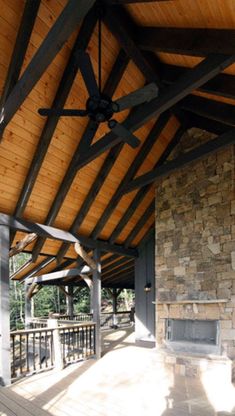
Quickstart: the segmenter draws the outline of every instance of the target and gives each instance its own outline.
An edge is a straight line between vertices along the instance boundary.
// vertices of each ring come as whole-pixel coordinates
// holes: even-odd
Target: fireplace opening
[[[217,320],[195,320],[185,319],[187,320],[179,319],[168,319],[166,329],[167,327],[166,340],[172,342],[176,341],[181,342],[187,342],[195,344],[218,345],[218,324],[219,324]]]

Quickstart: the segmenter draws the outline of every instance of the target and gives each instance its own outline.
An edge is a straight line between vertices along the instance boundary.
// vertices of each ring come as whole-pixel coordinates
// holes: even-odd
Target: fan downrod
[[[86,103],[86,108],[88,116],[94,121],[99,122],[99,123],[109,121],[112,117],[114,113],[119,111],[119,106],[111,100],[111,98],[106,95],[102,94],[101,95],[93,96],[89,97]]]

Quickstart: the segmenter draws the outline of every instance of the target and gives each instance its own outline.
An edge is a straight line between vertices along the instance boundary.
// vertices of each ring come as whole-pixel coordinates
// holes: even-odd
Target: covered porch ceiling
[[[155,195],[154,181],[157,177],[221,147],[234,143],[235,109],[235,42],[235,5],[233,0],[194,0],[158,0],[154,1],[106,0],[99,2],[89,0],[7,0],[0,0],[1,12],[0,40],[1,54],[0,89],[1,93],[0,146],[0,212],[18,218],[67,230],[78,237],[107,244],[102,256],[102,284],[109,287],[134,287],[134,257],[128,255],[128,249],[135,248],[154,225]],[[97,77],[98,44],[97,3],[102,4],[102,91],[115,100],[153,81],[159,87],[159,97],[140,107],[114,116],[138,137],[140,144],[134,148],[111,132],[102,122],[99,127],[87,117],[43,117],[38,114],[38,108],[84,108],[88,95],[79,67],[77,56],[78,50],[86,50],[90,56]],[[32,253],[32,260],[13,277],[20,280],[34,274],[38,275],[74,267],[78,258],[72,244],[38,235],[23,250]],[[216,137],[209,146],[199,146],[196,152],[169,162],[168,157],[184,133],[193,126],[213,133]],[[12,248],[26,236],[25,231],[12,231]],[[91,246],[85,242],[84,246],[89,250]]]

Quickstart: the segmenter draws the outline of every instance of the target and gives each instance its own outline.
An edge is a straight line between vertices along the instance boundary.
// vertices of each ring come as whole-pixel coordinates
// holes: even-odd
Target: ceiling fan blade
[[[87,110],[66,109],[58,109],[54,108],[49,109],[45,108],[40,108],[38,111],[39,114],[43,116],[82,116],[87,116]]]
[[[158,88],[156,84],[154,83],[150,83],[144,87],[137,90],[115,101],[119,109],[118,111],[122,111],[128,108],[150,101],[158,96]]]
[[[88,92],[90,96],[98,96],[100,95],[98,86],[96,80],[92,64],[89,54],[83,51],[79,51],[79,64],[80,70],[86,86]]]
[[[108,124],[110,128],[117,136],[122,137],[124,141],[134,148],[138,147],[140,143],[140,140],[127,129],[121,124],[117,122],[118,121],[111,119]]]

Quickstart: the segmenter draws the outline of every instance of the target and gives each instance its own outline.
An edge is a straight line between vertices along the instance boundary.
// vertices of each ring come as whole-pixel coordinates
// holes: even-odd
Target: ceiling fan
[[[85,109],[78,109],[40,108],[38,111],[41,116],[78,116],[83,117],[87,116],[92,120],[99,124],[100,123],[107,122],[109,127],[117,136],[122,137],[131,147],[137,147],[141,141],[134,135],[128,129],[113,118],[113,115],[126,109],[148,102],[157,97],[158,93],[158,88],[155,83],[151,83],[114,101],[108,96],[102,93],[101,70],[102,66],[101,61],[102,52],[101,54],[101,18],[99,15],[98,26],[98,83],[97,83],[89,54],[82,50],[78,52],[79,67],[89,95]]]

